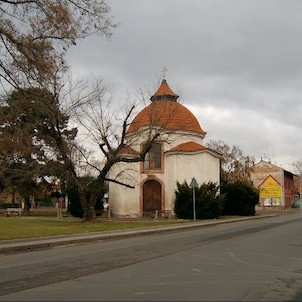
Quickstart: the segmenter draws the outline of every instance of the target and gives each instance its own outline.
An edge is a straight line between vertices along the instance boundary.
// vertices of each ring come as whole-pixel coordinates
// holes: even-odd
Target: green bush
[[[219,187],[214,182],[203,183],[200,187],[195,187],[195,201],[196,219],[209,219],[218,218],[222,214],[224,202],[224,196],[219,194]],[[175,192],[176,197],[174,210],[177,217],[181,219],[194,219],[193,208],[193,189],[188,186],[187,181],[181,184],[177,181],[177,189]]]
[[[225,204],[223,210],[223,215],[232,215],[251,216],[255,215],[256,209],[255,211],[255,206],[259,203],[259,194],[258,190],[251,185],[245,182],[241,181],[236,181],[232,183],[224,183],[221,187],[221,193],[225,194]]]
[[[187,182],[182,183],[181,185],[178,181],[177,184],[177,189],[175,192],[176,198],[175,200],[174,211],[177,217],[181,219],[192,219],[193,217],[193,205],[192,190],[187,183]]]

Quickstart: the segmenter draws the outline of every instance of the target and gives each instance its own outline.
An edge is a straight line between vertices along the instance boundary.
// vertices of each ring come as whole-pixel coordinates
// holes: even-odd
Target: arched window
[[[161,144],[159,143],[153,143],[151,148],[147,154],[146,154],[144,163],[143,164],[144,170],[161,170],[162,166],[161,159]]]

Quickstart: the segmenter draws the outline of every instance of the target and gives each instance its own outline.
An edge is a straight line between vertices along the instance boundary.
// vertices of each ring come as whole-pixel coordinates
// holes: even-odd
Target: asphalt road
[[[81,245],[56,246],[51,249],[0,256],[0,301],[300,301],[302,297],[302,212],[262,219],[255,219],[174,232],[100,241]]]

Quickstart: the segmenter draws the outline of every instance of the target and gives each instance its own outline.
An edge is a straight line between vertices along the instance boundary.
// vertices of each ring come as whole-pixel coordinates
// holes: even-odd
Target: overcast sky
[[[69,52],[68,58],[72,73],[81,75],[92,74],[102,77],[111,88],[117,101],[126,101],[126,93],[156,86],[163,67],[167,66],[166,78],[171,89],[177,93],[181,92],[181,102],[197,117],[201,126],[207,133],[204,143],[212,139],[224,141],[229,146],[237,145],[246,155],[254,156],[257,162],[262,158],[295,173],[293,163],[302,159],[302,35],[302,1],[298,0],[162,0],[107,0],[116,22],[121,23],[109,41],[101,37],[92,37],[81,42]]]

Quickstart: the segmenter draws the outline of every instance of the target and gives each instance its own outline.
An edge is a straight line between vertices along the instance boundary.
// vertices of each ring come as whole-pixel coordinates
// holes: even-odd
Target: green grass
[[[22,239],[29,238],[50,236],[63,235],[108,231],[126,229],[138,228],[154,226],[167,225],[186,222],[187,221],[175,220],[146,220],[142,221],[138,220],[106,220],[102,220],[98,219],[92,222],[87,222],[77,219],[70,220],[70,219],[61,220],[56,218],[48,217],[0,217],[0,240]]]

